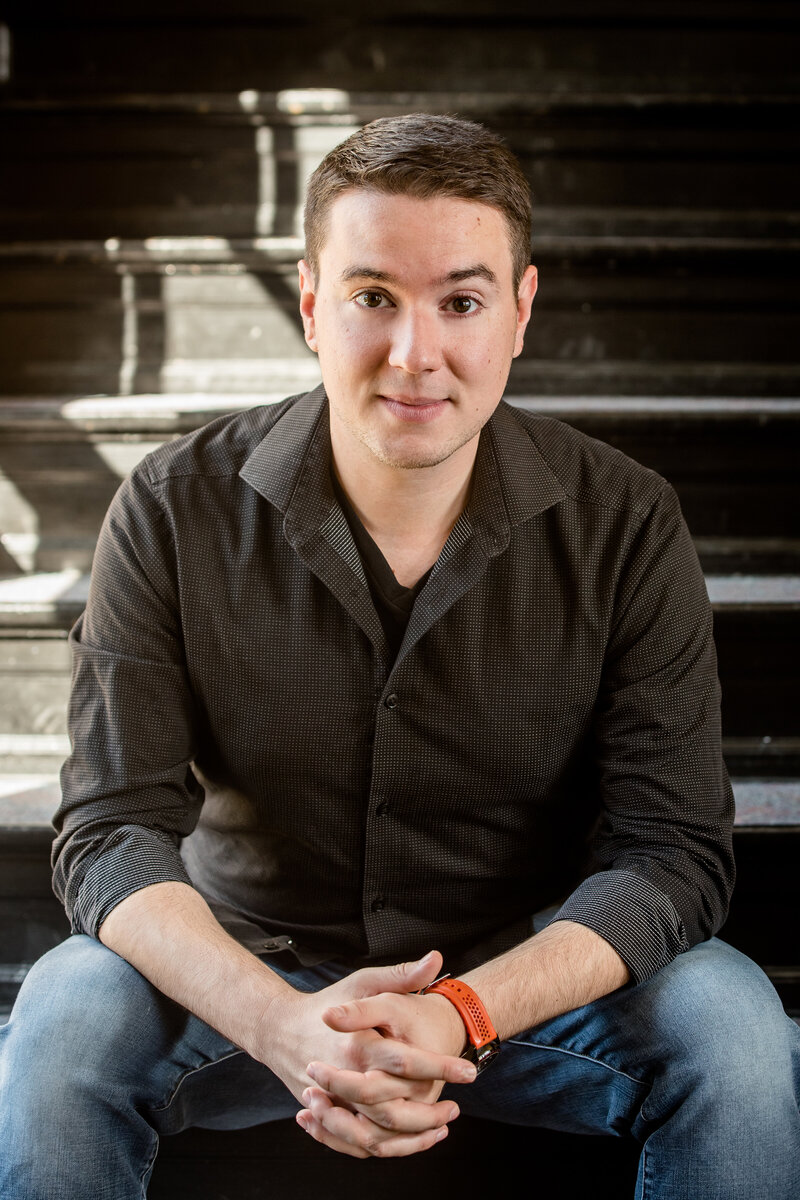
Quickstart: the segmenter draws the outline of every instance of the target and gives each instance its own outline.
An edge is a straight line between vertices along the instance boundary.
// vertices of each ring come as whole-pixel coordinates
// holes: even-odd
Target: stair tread
[[[29,613],[33,617],[67,608],[84,607],[88,596],[90,576],[75,569],[67,569],[56,572],[44,572],[0,578],[0,618]]]
[[[65,395],[0,396],[0,429],[45,425],[56,420],[61,429],[65,423],[79,427],[91,422],[92,429],[122,421],[137,421],[147,430],[150,420],[160,424],[174,417],[196,414],[205,422],[221,414],[277,402],[285,398],[285,393],[186,393],[165,392],[99,396]],[[772,418],[800,420],[800,398],[655,396],[641,395],[620,396],[540,395],[520,393],[509,398],[513,405],[527,411],[571,419],[584,417],[596,420],[650,422],[674,420],[697,422],[761,423]]]
[[[619,89],[577,85],[575,76],[555,87],[506,88],[469,89],[462,86],[394,91],[369,88],[304,87],[300,88],[165,92],[160,90],[114,91],[43,94],[8,93],[0,104],[0,111],[24,113],[184,113],[194,116],[257,114],[277,120],[309,116],[334,121],[357,113],[359,119],[415,111],[448,114],[455,110],[466,116],[479,111],[487,120],[493,116],[540,118],[546,111],[602,109],[638,112],[643,106],[676,109],[734,108],[737,113],[765,106],[795,107],[800,101],[797,90],[778,87],[736,92],[710,85],[673,91],[641,81],[638,87]]]
[[[773,607],[800,607],[800,575],[710,575],[706,576],[707,590],[713,607],[720,608],[724,606]]]
[[[262,266],[270,262],[292,266],[304,251],[303,239],[293,236],[220,237],[187,235],[183,236],[155,236],[143,239],[131,238],[32,239],[0,242],[0,257],[6,261],[38,259],[56,262],[60,265],[69,260],[90,262],[95,264],[144,263],[228,264],[253,260]],[[800,252],[800,236],[754,236],[710,235],[705,232],[693,236],[677,233],[664,235],[655,219],[652,234],[570,233],[565,230],[535,234],[534,247],[536,258],[581,254],[623,257],[645,252],[650,263],[653,252],[693,254],[704,260],[715,254],[788,255]]]

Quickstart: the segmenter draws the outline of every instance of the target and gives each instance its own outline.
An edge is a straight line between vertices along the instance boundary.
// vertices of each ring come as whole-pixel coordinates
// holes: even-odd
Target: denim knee
[[[147,1105],[140,1101],[159,1084],[152,1047],[165,1023],[186,1021],[185,1012],[162,997],[127,963],[92,938],[77,936],[69,939],[36,963],[23,984],[8,1023],[0,1031],[0,1194],[12,1200],[47,1200],[64,1195],[80,1200],[130,1200],[143,1197],[158,1143],[156,1134],[142,1114]]]
[[[800,1031],[786,1015],[776,992],[763,972],[745,956],[721,942],[713,941],[685,955],[652,982],[653,1001],[648,1007],[648,1018],[655,1023],[655,1040],[661,1044],[665,1074],[678,1075],[689,1090],[712,1097],[717,1106],[724,1096],[740,1110],[767,1121],[780,1103],[796,1107],[800,1080]]]
[[[15,1095],[28,1090],[49,1095],[51,1102],[56,1091],[74,1099],[76,1087],[102,1078],[107,1083],[115,1076],[140,1073],[140,1054],[152,1056],[155,1031],[166,1026],[176,1033],[187,1018],[185,1011],[158,993],[134,968],[96,940],[82,935],[69,938],[33,965],[21,988],[9,1022],[2,1032],[2,1054],[12,1071]]]

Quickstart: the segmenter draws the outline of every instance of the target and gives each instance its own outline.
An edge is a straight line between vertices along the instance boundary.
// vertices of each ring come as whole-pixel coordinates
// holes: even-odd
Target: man
[[[226,419],[151,454],[120,489],[100,536],[88,609],[74,630],[73,753],[64,770],[54,874],[76,934],[31,970],[5,1038],[4,1197],[140,1197],[162,1134],[190,1125],[234,1127],[292,1113],[312,1136],[345,1154],[391,1156],[427,1151],[461,1111],[564,1129],[632,1134],[644,1146],[637,1196],[789,1200],[798,1187],[797,1031],[754,965],[711,937],[723,921],[732,882],[730,790],[721,760],[715,660],[703,580],[672,489],[652,473],[555,421],[516,413],[501,401],[512,358],[520,353],[535,293],[527,184],[511,154],[485,129],[449,118],[415,116],[374,122],[328,155],[310,182],[300,304],[307,343],[319,355],[324,389]],[[55,1120],[60,1154],[38,1152]],[[444,969],[457,979],[427,992]]]

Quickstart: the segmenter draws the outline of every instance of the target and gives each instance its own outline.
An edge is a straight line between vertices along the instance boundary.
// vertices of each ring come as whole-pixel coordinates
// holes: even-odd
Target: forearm
[[[535,936],[463,976],[482,1000],[502,1040],[543,1021],[591,1002],[626,984],[631,979],[626,965],[609,943],[585,926],[569,921],[557,921]]]
[[[576,923],[560,921],[505,954],[464,975],[483,1002],[502,1040],[558,1014],[579,1007],[624,985],[630,979],[627,967],[611,946],[591,930]],[[378,1030],[413,1047],[431,1047],[451,1059],[463,1051],[466,1041],[465,1027],[457,1010],[443,995],[413,995],[409,992],[404,995],[378,995],[328,1009],[324,1020],[340,1031]],[[362,1101],[368,1093],[367,1075],[339,1070],[331,1061],[312,1063],[311,1074],[318,1087],[303,1095],[310,1108],[300,1114],[304,1127],[323,1143],[339,1148],[336,1131],[347,1128],[355,1144],[359,1144],[357,1124],[351,1109],[362,1110]],[[384,1125],[379,1105],[373,1119]],[[450,1081],[469,1082],[452,1074]]]
[[[269,1010],[275,1000],[285,999],[295,992],[282,978],[234,940],[221,928],[201,895],[191,887],[179,882],[166,882],[135,891],[112,910],[99,929],[100,941],[129,962],[161,992],[176,1001],[256,1058],[263,1061],[264,1029],[270,1027]]]

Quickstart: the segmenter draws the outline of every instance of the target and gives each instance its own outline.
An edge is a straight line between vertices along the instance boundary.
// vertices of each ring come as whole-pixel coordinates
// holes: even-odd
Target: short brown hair
[[[531,200],[529,185],[515,156],[497,135],[477,123],[452,117],[424,113],[377,119],[351,135],[326,156],[310,177],[304,216],[306,258],[316,278],[319,272],[319,262],[330,206],[341,193],[357,187],[425,199],[441,195],[480,202],[498,209],[506,218],[510,236],[515,290],[530,262]]]

